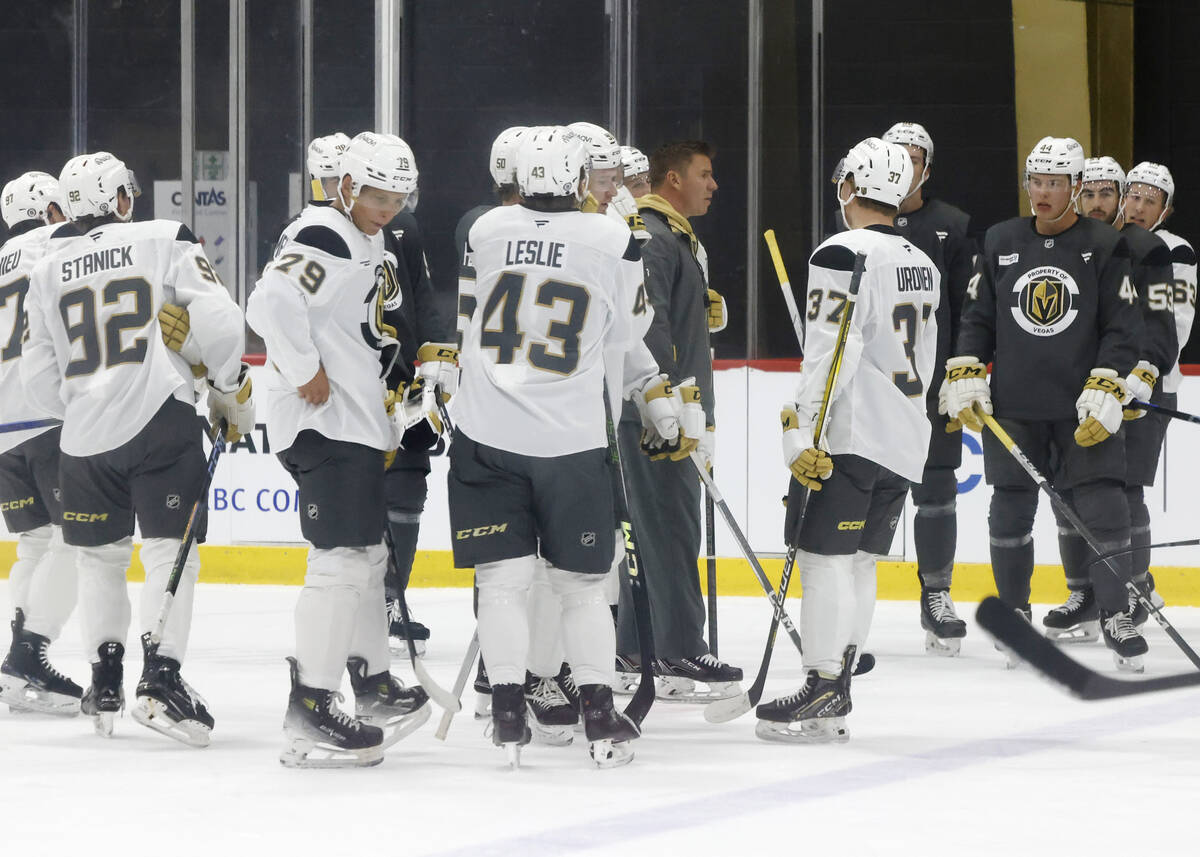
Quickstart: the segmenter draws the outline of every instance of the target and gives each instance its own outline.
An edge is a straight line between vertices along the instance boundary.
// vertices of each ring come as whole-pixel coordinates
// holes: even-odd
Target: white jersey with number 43
[[[164,344],[157,317],[165,302],[183,306],[189,310],[191,334],[210,379],[223,390],[236,389],[244,345],[244,326],[241,311],[232,300],[191,232],[177,221],[153,220],[144,222],[104,223],[59,243],[60,236],[70,236],[76,227],[66,224],[53,234],[49,251],[33,269],[27,300],[30,334],[21,363],[21,373],[28,395],[44,410],[64,416],[61,451],[74,456],[94,455],[114,449],[131,440],[171,396],[194,405],[192,373],[184,359]]]
[[[877,463],[913,482],[921,481],[931,428],[926,414],[925,393],[929,383],[939,383],[934,365],[937,337],[935,312],[940,298],[940,273],[927,255],[889,227],[869,227],[840,233],[823,242],[810,258],[803,365],[796,393],[797,410],[802,414],[816,415],[823,397],[842,316],[847,304],[856,252],[866,253],[866,263],[823,436],[831,455],[854,454]]]
[[[641,338],[645,331],[643,318],[651,310],[645,296],[640,249],[628,228],[600,214],[573,211],[546,213],[519,205],[495,208],[481,215],[470,230],[468,243],[475,265],[477,306],[464,337],[461,386],[453,402],[457,426],[478,443],[531,457],[553,457],[603,447],[608,443],[604,405],[605,357],[619,352],[624,361],[622,393],[638,387],[658,371]]]

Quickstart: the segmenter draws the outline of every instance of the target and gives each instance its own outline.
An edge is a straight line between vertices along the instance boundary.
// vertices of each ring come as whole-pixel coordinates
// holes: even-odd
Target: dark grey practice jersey
[[[404,211],[384,231],[384,262],[386,282],[384,300],[384,321],[396,328],[402,351],[387,380],[390,389],[395,389],[400,381],[410,382],[415,375],[415,363],[419,346],[426,342],[450,342],[453,335],[449,302],[440,299],[429,276],[420,230],[412,214]],[[391,358],[385,351],[384,360]]]
[[[1175,364],[1179,351],[1173,303],[1174,279],[1171,252],[1165,242],[1156,235],[1135,224],[1126,224],[1121,231],[1129,250],[1132,282],[1137,292],[1143,320],[1143,331],[1138,358],[1149,362],[1159,370],[1160,376],[1165,376]]]
[[[1109,225],[1084,217],[1056,237],[1037,234],[1032,216],[1007,220],[988,229],[968,290],[955,354],[975,356],[984,363],[994,362],[990,391],[997,415],[1024,420],[1075,420],[1075,403],[1093,366],[1113,369],[1124,378],[1138,360],[1143,324],[1130,278],[1129,253],[1123,237]]]
[[[461,350],[463,343],[463,334],[475,310],[477,301],[475,290],[476,271],[467,245],[470,229],[481,215],[496,206],[490,205],[481,205],[473,208],[461,217],[455,229],[455,243],[458,253],[459,264],[457,314],[457,344]]]
[[[938,339],[934,366],[939,372],[943,370],[957,336],[967,286],[973,272],[973,260],[976,250],[975,243],[970,237],[970,216],[956,207],[937,199],[926,199],[920,209],[896,217],[896,230],[931,258],[941,275],[941,296],[936,312]],[[940,379],[928,385],[926,399],[928,415],[933,419],[937,414]]]

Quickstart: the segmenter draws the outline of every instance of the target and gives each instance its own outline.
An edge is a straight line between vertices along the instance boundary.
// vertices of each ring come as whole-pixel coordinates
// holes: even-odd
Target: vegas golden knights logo
[[[1019,327],[1028,333],[1038,337],[1048,337],[1057,335],[1070,327],[1078,316],[1079,287],[1069,272],[1055,265],[1044,265],[1030,270],[1018,276],[1012,284],[1013,302],[1010,306],[1013,319]]]
[[[1070,297],[1062,281],[1055,278],[1047,277],[1027,285],[1022,296],[1024,314],[1037,326],[1049,326],[1061,319],[1068,308]]]

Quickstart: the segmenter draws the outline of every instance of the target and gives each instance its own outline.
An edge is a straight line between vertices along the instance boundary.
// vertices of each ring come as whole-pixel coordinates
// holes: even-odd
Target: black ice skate
[[[537,677],[527,671],[524,692],[529,711],[534,716],[531,725],[532,736],[540,742],[553,746],[565,746],[572,743],[574,728],[579,721],[578,710],[562,691],[555,677]]]
[[[815,670],[809,670],[804,685],[794,693],[757,707],[756,735],[764,740],[788,743],[845,743],[850,739],[845,719],[852,709],[850,686],[855,647],[849,646],[843,656],[841,675],[834,676]]]
[[[1130,592],[1129,597],[1129,611],[1133,624],[1140,630],[1149,618],[1149,612],[1134,593]],[[1156,590],[1153,575],[1148,573],[1145,580],[1141,584],[1141,588],[1148,593],[1151,604],[1160,610],[1165,606],[1165,602]]]
[[[143,637],[144,663],[142,675],[137,687],[133,718],[139,723],[190,746],[205,747],[210,744],[210,734],[214,724],[205,701],[180,675],[180,663],[174,659],[157,655],[151,646],[148,634]]]
[[[531,741],[531,731],[526,722],[526,704],[524,688],[520,683],[492,685],[492,712],[491,737],[494,744],[505,749],[510,767],[516,769],[520,767],[520,749]]]
[[[300,684],[297,660],[288,657],[292,686],[283,729],[288,744],[280,756],[280,763],[287,767],[314,768],[334,768],[378,765],[383,759],[383,730],[362,722],[340,710],[337,705],[343,696],[335,691],[308,687]]]
[[[617,654],[615,661],[616,680],[613,688],[613,692],[620,695],[632,695],[636,690],[641,680],[641,666],[631,657]],[[654,666],[657,674],[657,661]]]
[[[473,685],[476,695],[476,702],[474,716],[477,720],[486,719],[491,716],[492,690],[484,662],[481,655],[478,661],[476,676]]]
[[[368,667],[365,659],[351,656],[346,662],[356,700],[356,716],[360,721],[383,729],[385,737],[382,747],[387,748],[413,732],[429,719],[431,710],[427,693],[420,687],[409,688],[388,672],[381,672],[370,676],[366,675]]]
[[[8,704],[11,711],[28,711],[63,716],[74,716],[80,713],[81,687],[59,672],[50,664],[47,654],[49,638],[24,630],[24,616],[18,609],[16,619],[12,622],[13,636],[10,650],[0,667],[0,701]]]
[[[926,653],[955,658],[960,654],[961,640],[966,634],[966,623],[957,616],[948,588],[922,588],[920,603],[920,622],[922,627],[926,632],[925,647]]]
[[[387,611],[389,623],[389,649],[392,654],[399,657],[407,657],[409,653],[406,640],[405,625],[398,598],[387,598]],[[421,657],[425,655],[430,634],[429,629],[421,623],[414,620],[408,624],[408,631],[411,636],[416,654]]]
[[[743,677],[742,669],[727,664],[708,653],[692,658],[664,658],[657,661],[657,697],[664,700],[707,702],[718,699],[724,699],[739,696],[742,691],[739,683]],[[704,683],[708,690],[697,690],[696,682]]]
[[[1005,667],[1010,670],[1016,669],[1021,665],[1022,659],[1005,646],[998,642],[994,642],[993,645],[995,650],[1003,654],[1006,660]],[[1021,607],[1014,608],[1026,621],[1032,623],[1032,611],[1030,606],[1027,604]]]
[[[121,643],[107,642],[100,645],[98,649],[99,660],[92,664],[92,682],[81,698],[81,712],[93,718],[95,732],[104,737],[111,737],[116,714],[124,709],[125,701],[122,684],[124,647]]]
[[[1083,589],[1072,591],[1065,603],[1051,610],[1043,619],[1045,633],[1048,638],[1060,643],[1078,643],[1093,642],[1100,638],[1099,608],[1096,603],[1093,590],[1090,586]]]
[[[634,754],[629,742],[641,736],[638,725],[614,708],[612,689],[608,685],[591,684],[580,686],[580,696],[586,736],[589,742],[589,754],[598,768],[609,768],[621,766],[631,761]]]
[[[1118,670],[1137,673],[1144,673],[1144,656],[1148,650],[1148,644],[1134,625],[1128,612],[1111,612],[1100,610],[1100,620],[1105,644],[1113,653],[1113,658]]]

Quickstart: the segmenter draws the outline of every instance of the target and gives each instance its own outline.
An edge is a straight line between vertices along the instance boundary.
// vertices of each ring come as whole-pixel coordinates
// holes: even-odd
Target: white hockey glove
[[[222,418],[227,422],[225,437],[228,442],[235,443],[244,435],[253,430],[255,426],[255,407],[248,364],[242,363],[235,387],[229,391],[221,391],[209,382],[208,403],[211,423],[215,425]]]
[[[433,387],[440,388],[445,402],[456,393],[459,377],[459,351],[453,343],[440,343],[426,342],[418,348],[417,357],[419,364],[416,374]]]
[[[706,418],[702,405],[700,388],[689,379],[685,379],[684,385],[676,388],[682,402],[680,425],[679,449],[668,456],[673,461],[679,461],[688,457],[698,446],[707,431]]]
[[[949,359],[946,364],[945,391],[946,413],[949,418],[974,431],[979,432],[983,431],[983,424],[974,411],[974,407],[977,403],[985,413],[992,414],[993,410],[987,378],[987,367],[974,356],[962,356]]]
[[[401,447],[410,451],[423,451],[434,447],[444,428],[435,398],[425,394],[429,381],[418,376],[411,384],[406,385],[402,383],[394,395],[395,403],[391,413],[401,436]]]
[[[1124,383],[1119,379],[1115,370],[1104,368],[1093,368],[1076,403],[1079,425],[1074,434],[1076,443],[1083,447],[1093,446],[1105,440],[1118,431],[1122,422],[1122,403],[1126,394]]]
[[[948,403],[947,398],[948,386],[948,382],[944,378],[939,389],[938,400],[938,413],[947,417],[947,422],[944,428],[945,433],[949,434],[962,431],[962,423],[955,417],[950,416],[948,412]]]
[[[711,473],[715,455],[715,426],[707,426],[706,430],[700,440],[696,451],[707,470]]]
[[[1155,386],[1159,377],[1159,370],[1147,361],[1141,359],[1125,379],[1126,395],[1122,403],[1125,407],[1135,400],[1146,402],[1150,400]],[[1123,420],[1134,420],[1142,418],[1147,414],[1147,410],[1142,408],[1124,407],[1123,414]]]
[[[650,379],[642,390],[634,393],[634,401],[641,417],[643,428],[641,442],[641,449],[654,460],[665,458],[678,447],[680,406],[667,376],[663,374]]]
[[[780,414],[783,431],[782,446],[785,465],[790,471],[793,477],[805,487],[813,491],[820,491],[822,487],[822,480],[829,478],[833,470],[833,462],[826,448],[818,448],[814,445],[810,422],[806,423],[803,428],[795,407],[791,405],[785,405]],[[819,445],[825,447],[824,438]]]
[[[198,379],[206,376],[207,368],[201,360],[199,347],[190,330],[190,314],[186,307],[165,303],[158,313],[158,320],[163,341],[169,349],[178,353],[189,363],[194,377]]]
[[[709,333],[723,331],[728,324],[725,301],[722,296],[713,289],[707,289],[705,296],[705,304],[707,312],[707,322]]]

